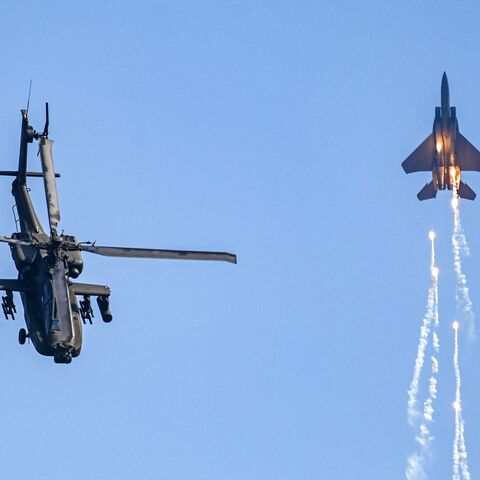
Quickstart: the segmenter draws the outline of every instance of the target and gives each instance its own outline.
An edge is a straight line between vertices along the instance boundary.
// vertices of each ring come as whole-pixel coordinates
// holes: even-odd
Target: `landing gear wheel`
[[[28,335],[27,334],[26,330],[23,328],[22,328],[19,330],[18,339],[20,345],[24,345],[26,341]]]

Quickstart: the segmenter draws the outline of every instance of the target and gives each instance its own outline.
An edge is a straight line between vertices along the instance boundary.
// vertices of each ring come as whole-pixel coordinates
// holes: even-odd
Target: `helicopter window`
[[[57,309],[57,303],[54,298],[52,304],[53,307],[52,309],[51,324],[51,330],[54,331],[60,331],[60,327],[58,318]]]
[[[57,307],[56,302],[53,295],[53,290],[51,281],[47,281],[44,285],[43,290],[43,305],[44,321],[47,332],[50,331],[59,331],[60,327],[57,312]]]

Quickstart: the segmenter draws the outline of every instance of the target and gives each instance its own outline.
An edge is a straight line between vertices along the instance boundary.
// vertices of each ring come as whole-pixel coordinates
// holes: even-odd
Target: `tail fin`
[[[421,201],[428,199],[435,198],[437,194],[437,190],[434,186],[433,181],[424,186],[421,191],[417,194],[417,198]]]
[[[458,195],[462,198],[466,199],[473,200],[476,198],[476,194],[467,184],[462,181],[461,181],[459,186]]]

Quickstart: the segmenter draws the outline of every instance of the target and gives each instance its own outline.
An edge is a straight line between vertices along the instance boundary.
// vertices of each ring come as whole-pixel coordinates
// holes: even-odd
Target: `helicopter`
[[[58,232],[60,217],[56,180],[60,175],[55,173],[52,152],[53,141],[49,137],[49,108],[46,102],[45,111],[45,124],[42,132],[35,131],[28,121],[28,108],[21,110],[22,119],[18,171],[0,171],[0,176],[13,176],[12,191],[17,212],[15,220],[20,229],[9,237],[0,236],[0,242],[8,243],[18,274],[18,279],[0,279],[0,290],[5,291],[1,304],[5,318],[15,319],[16,309],[12,292],[19,292],[24,312],[26,327],[19,330],[18,339],[21,346],[29,339],[39,354],[53,357],[55,363],[67,364],[80,354],[82,346],[82,324],[92,323],[93,311],[91,297],[96,297],[101,317],[104,322],[111,322],[113,317],[110,308],[110,290],[108,286],[75,282],[83,270],[83,252],[112,257],[224,261],[237,264],[236,255],[224,252],[195,251],[99,246],[91,242],[78,242],[74,236]],[[43,177],[49,224],[49,233],[45,232],[34,208],[27,185],[27,177]],[[38,141],[42,172],[27,172],[27,157],[28,145]]]

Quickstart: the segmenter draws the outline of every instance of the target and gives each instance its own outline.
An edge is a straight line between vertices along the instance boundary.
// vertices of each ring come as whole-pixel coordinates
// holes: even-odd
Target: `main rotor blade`
[[[213,252],[195,251],[173,250],[152,249],[140,248],[116,247],[87,245],[79,245],[80,250],[101,255],[115,257],[141,258],[160,259],[193,260],[222,261],[233,263],[237,263],[236,255],[224,252]]]
[[[5,242],[3,243],[22,245],[26,246],[30,246],[33,244],[32,243],[4,236],[0,236],[0,242]]]
[[[15,177],[19,175],[18,171],[12,170],[14,171],[0,171],[0,176],[10,176]],[[44,176],[42,172],[30,172],[28,171],[23,174],[27,177],[42,177]],[[61,176],[59,173],[55,173],[55,177],[58,178]]]
[[[60,221],[60,215],[58,199],[52,153],[52,147],[53,141],[47,138],[40,138],[39,142],[40,146],[40,154],[45,188],[45,192],[48,212],[50,228],[52,234],[56,234],[59,221]]]

